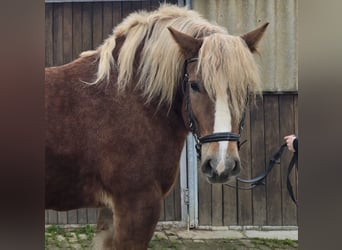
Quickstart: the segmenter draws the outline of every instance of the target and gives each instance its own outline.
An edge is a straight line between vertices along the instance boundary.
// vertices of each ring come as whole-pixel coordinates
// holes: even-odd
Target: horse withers
[[[162,201],[174,184],[179,170],[178,165],[183,145],[189,131],[193,132],[199,147],[201,169],[210,183],[225,183],[238,174],[241,167],[238,149],[239,125],[245,106],[247,95],[260,93],[260,82],[257,67],[252,55],[268,24],[240,36],[232,36],[222,27],[211,24],[194,11],[170,5],[162,5],[158,10],[149,13],[144,11],[131,14],[114,29],[113,33],[96,51],[86,51],[77,59],[67,64],[57,67],[46,68],[45,84],[47,129],[46,134],[46,209],[65,210],[86,207],[108,207],[111,211],[103,217],[113,216],[110,221],[104,219],[98,226],[98,231],[107,230],[110,234],[98,248],[119,249],[146,249],[159,219]]]

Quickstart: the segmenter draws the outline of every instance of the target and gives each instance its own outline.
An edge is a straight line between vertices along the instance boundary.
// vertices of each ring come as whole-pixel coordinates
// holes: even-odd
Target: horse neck
[[[182,110],[183,106],[182,105],[183,95],[181,89],[182,88],[178,88],[176,95],[170,109],[167,105],[158,105],[158,100],[155,100],[150,103],[149,106],[151,110],[151,118],[157,114],[160,119],[161,126],[167,127],[171,127],[173,130],[168,133],[172,133],[173,137],[177,135],[181,138],[183,144],[184,141],[188,132],[183,119]],[[117,61],[118,59],[119,53],[122,46],[125,41],[125,37],[117,37],[116,40],[116,46],[112,53],[114,60]],[[140,53],[136,53],[134,61],[134,66],[133,81],[138,82],[139,77],[136,70],[138,67],[140,59]],[[141,51],[144,44],[140,44],[137,51]],[[137,93],[133,90],[136,88],[131,87],[130,92],[133,93]],[[116,78],[118,73],[116,72]],[[116,79],[113,81],[117,81],[117,77]]]
[[[183,109],[182,94],[178,91],[171,106],[166,105],[162,104],[158,106],[157,100],[153,101],[148,105],[151,110],[149,114],[153,121],[156,130],[162,133],[163,137],[164,143],[170,146],[172,152],[177,152],[178,155],[175,155],[176,159],[178,156],[180,157],[180,153],[184,144],[188,131],[186,127],[184,122],[182,109]],[[174,151],[175,147],[179,150]]]
[[[155,111],[164,115],[161,116],[164,117],[167,124],[167,127],[172,128],[170,131],[172,133],[172,137],[176,135],[180,137],[184,141],[188,132],[188,131],[185,125],[186,124],[183,118],[183,101],[182,103],[183,97],[181,91],[177,91],[177,93],[171,106],[171,107],[166,106],[168,105],[162,105],[158,107],[157,108],[158,105],[153,104],[152,107],[157,107]]]

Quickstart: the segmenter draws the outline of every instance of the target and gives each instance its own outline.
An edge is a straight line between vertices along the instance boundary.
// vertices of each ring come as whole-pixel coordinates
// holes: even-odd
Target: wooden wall
[[[280,165],[276,165],[267,178],[265,186],[260,186],[252,190],[239,190],[221,185],[209,185],[199,171],[199,225],[229,226],[232,225],[263,225],[276,226],[297,225],[297,209],[287,192],[286,182],[287,168],[292,155],[288,150],[285,150]],[[255,177],[264,171],[271,155],[275,153],[284,142],[283,137],[289,134],[298,133],[298,111],[297,107],[298,97],[296,93],[283,94],[269,93],[265,93],[263,97],[256,100],[256,105],[251,104],[247,114],[245,128],[242,134],[242,141],[247,139],[247,143],[242,146],[240,153],[242,164],[241,178],[250,178]],[[291,178],[296,193],[297,195],[297,172],[293,171]]]
[[[66,63],[78,57],[81,52],[86,50],[93,49],[100,45],[112,32],[114,26],[121,22],[123,18],[133,11],[142,9],[149,10],[155,9],[159,7],[159,0],[149,0],[145,1],[100,2],[48,3],[45,4],[45,52],[46,66],[54,66]],[[45,220],[47,224],[79,224],[96,223],[97,213],[97,209],[91,208],[86,208],[65,212],[58,212],[51,210],[46,210],[45,215]],[[178,178],[175,188],[164,201],[160,220],[173,221],[181,220],[180,187]]]
[[[94,2],[85,2],[45,3],[45,50],[46,66],[60,65],[78,57],[79,54],[83,51],[95,48],[101,44],[112,32],[114,26],[121,22],[123,18],[133,11],[142,9],[149,10],[159,8],[159,0],[148,0],[150,1]]]

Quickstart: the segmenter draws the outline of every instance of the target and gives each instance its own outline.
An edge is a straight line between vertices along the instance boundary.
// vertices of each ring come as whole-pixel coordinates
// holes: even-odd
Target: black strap
[[[265,172],[262,174],[254,178],[250,179],[243,179],[238,177],[237,180],[237,184],[236,186],[228,184],[223,184],[225,185],[234,188],[236,188],[244,190],[249,190],[253,189],[257,186],[261,185],[265,185],[264,181],[268,175],[272,170],[276,164],[280,164],[280,159],[287,145],[285,142],[283,145],[281,145],[277,152],[272,156],[269,162],[269,164]],[[296,164],[297,162],[297,154],[294,154],[288,167],[287,178],[287,189],[290,196],[293,202],[297,205],[297,202],[294,196],[294,193],[290,179],[290,174],[295,164],[298,167]],[[246,187],[239,186],[238,183],[250,184]]]
[[[224,132],[217,132],[219,133],[215,133],[205,136],[199,138],[199,142],[203,144],[206,143],[210,142],[227,141],[238,141],[240,140],[240,136],[239,134]]]
[[[237,177],[237,181],[242,183],[249,184],[251,185],[248,187],[244,187],[244,188],[227,184],[225,184],[225,185],[236,188],[243,189],[247,190],[252,189],[259,185],[265,185],[264,179],[265,181],[265,179],[274,167],[275,165],[280,163],[280,158],[286,146],[286,144],[283,144],[278,150],[271,158],[269,162],[268,166],[265,172],[262,174],[254,178],[250,179],[244,179]]]
[[[293,202],[297,205],[297,200],[295,198],[294,193],[290,179],[290,175],[292,170],[295,164],[297,169],[298,169],[297,160],[298,162],[297,154],[295,153],[292,158],[288,168],[287,177],[287,189],[290,196]]]

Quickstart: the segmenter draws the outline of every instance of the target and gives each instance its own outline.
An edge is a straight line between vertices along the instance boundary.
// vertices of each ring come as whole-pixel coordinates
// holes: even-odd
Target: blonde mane
[[[113,67],[118,68],[118,88],[121,92],[132,83],[134,62],[137,53],[140,53],[140,63],[137,71],[139,79],[136,87],[141,89],[148,103],[157,96],[160,103],[171,105],[182,76],[183,65],[186,58],[181,54],[177,44],[173,39],[167,27],[171,26],[177,30],[197,38],[203,38],[203,44],[199,52],[198,72],[200,72],[205,83],[205,88],[213,99],[216,92],[228,88],[232,110],[239,116],[239,111],[244,102],[248,85],[249,90],[253,92],[259,90],[259,80],[258,71],[252,55],[239,36],[230,36],[225,28],[210,23],[194,11],[170,5],[164,4],[157,10],[153,12],[147,12],[143,11],[130,14],[123,22],[114,28],[113,33],[96,51],[88,51],[81,54],[82,57],[97,54],[99,62],[96,80],[91,84],[96,84],[104,80],[109,80],[110,72]],[[126,38],[119,52],[118,60],[114,61],[112,53],[116,45],[116,40],[119,36]],[[137,49],[142,43],[143,47],[141,52]]]

